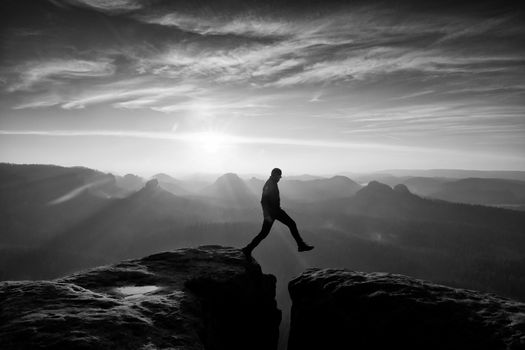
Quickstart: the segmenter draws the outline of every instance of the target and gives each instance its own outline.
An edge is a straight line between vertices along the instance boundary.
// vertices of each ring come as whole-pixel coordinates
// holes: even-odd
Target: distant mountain
[[[138,176],[133,174],[127,174],[124,176],[116,176],[116,184],[121,188],[129,192],[134,192],[138,190],[144,186],[145,182],[145,180]]]
[[[323,179],[326,177],[313,175],[307,174],[303,174],[301,175],[296,175],[286,176],[285,175],[284,180],[288,181],[292,180],[305,181]]]
[[[154,175],[153,174],[152,178],[156,179],[160,182],[174,183],[178,183],[180,181],[167,174],[161,173],[159,173]]]
[[[361,186],[347,177],[343,176],[333,176],[335,177],[304,181],[296,180],[284,180],[279,183],[279,186],[282,196],[289,198],[293,200],[310,202],[338,198],[343,198],[352,196],[361,189]]]
[[[237,219],[234,212],[228,209],[222,209],[199,200],[175,196],[161,187],[155,178],[146,183],[142,189],[125,198],[114,200],[99,211],[63,231],[48,242],[41,248],[46,260],[59,260],[64,256],[68,256],[70,266],[80,266],[86,258],[95,259],[100,263],[109,262],[116,258],[125,258],[139,255],[146,251],[151,252],[162,249],[168,244],[179,241],[181,232],[185,226],[213,222],[223,222]]]
[[[348,198],[322,201],[314,204],[315,211],[366,215],[372,217],[391,218],[415,221],[426,221],[444,223],[457,223],[475,225],[485,229],[489,228],[494,230],[509,229],[516,232],[520,232],[525,229],[525,215],[517,212],[490,207],[462,204],[420,197],[411,193],[405,185],[399,185],[394,188],[376,181],[372,181],[368,185],[357,192],[355,196]]]
[[[393,187],[376,182],[372,182],[350,198],[328,200],[306,204],[299,204],[293,209],[298,214],[294,216],[300,227],[312,230],[305,238],[314,237],[317,253],[309,265],[338,266],[348,266],[353,269],[386,271],[407,274],[451,285],[497,292],[525,300],[525,258],[525,213],[516,211],[484,206],[454,203],[441,200],[420,197],[409,192],[404,184]]]
[[[501,179],[481,178],[470,178],[458,180],[454,178],[444,177],[424,177],[394,176],[390,174],[371,174],[367,175],[363,175],[357,178],[358,182],[377,181],[392,186],[399,184],[404,184],[412,193],[426,197],[440,199],[452,202],[495,206],[506,207],[519,210],[525,205],[525,181]]]
[[[438,191],[448,182],[454,181],[453,179],[447,178],[425,177],[410,177],[406,179],[397,183],[405,184],[411,192],[421,196],[428,196]]]
[[[370,174],[362,174],[356,175],[351,178],[361,185],[365,185],[372,181],[377,181],[386,184],[390,186],[394,186],[398,184],[402,183],[411,177],[405,176],[405,177],[390,175],[392,174],[385,174],[374,173]]]
[[[82,220],[103,207],[113,198],[118,198],[124,195],[121,189],[116,186],[116,181],[113,175],[106,174],[90,169],[79,167],[68,168],[49,165],[30,165],[0,164],[0,229],[3,233],[0,237],[0,243],[4,244],[29,245],[36,245],[68,227],[77,221]]]
[[[157,174],[151,177],[158,180],[160,186],[166,190],[178,196],[185,196],[190,195],[191,192],[185,189],[182,181],[176,179],[166,174]]]
[[[430,169],[426,170],[410,169],[393,169],[389,170],[385,170],[373,173],[378,174],[388,174],[400,177],[406,176],[415,177],[441,177],[461,179],[462,178],[492,178],[507,179],[525,181],[525,171],[496,171],[474,170],[452,169]]]
[[[525,205],[525,182],[513,180],[472,178],[441,184],[438,190],[428,195],[434,198],[455,202],[489,205]]]
[[[101,180],[107,180],[108,183],[113,182],[108,186],[104,187],[102,183],[97,187],[103,188],[107,191],[118,191],[114,186],[115,176],[107,174],[91,169],[83,167],[64,167],[53,165],[27,164],[18,164],[0,163],[0,189],[5,189],[12,188],[19,185],[31,185],[47,183],[48,185],[52,183],[57,186],[67,187],[71,185],[86,184],[92,183]]]
[[[228,173],[221,176],[211,185],[203,189],[200,193],[200,195],[216,199],[218,204],[239,208],[253,208],[259,206],[259,201],[247,184],[238,176],[232,173]]]

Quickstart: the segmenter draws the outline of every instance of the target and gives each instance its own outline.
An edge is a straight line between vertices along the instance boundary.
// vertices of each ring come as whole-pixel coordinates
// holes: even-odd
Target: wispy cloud
[[[233,17],[201,17],[177,13],[146,19],[163,25],[172,26],[203,35],[222,34],[246,35],[250,33],[261,36],[279,33],[271,42],[254,42],[239,41],[239,46],[233,48],[228,45],[218,48],[197,41],[173,46],[162,54],[142,60],[140,66],[143,71],[175,78],[198,79],[220,83],[224,82],[279,87],[330,82],[363,80],[378,74],[394,74],[408,70],[427,74],[447,76],[454,74],[488,74],[496,72],[513,71],[524,62],[519,55],[513,55],[506,52],[490,52],[470,54],[457,50],[457,41],[450,47],[445,43],[454,33],[461,32],[461,40],[468,42],[469,38],[494,29],[506,20],[480,24],[472,19],[463,23],[446,17],[429,20],[421,15],[392,25],[392,14],[364,7],[344,14],[330,13],[307,20],[296,18],[280,21],[270,20],[264,25],[264,17],[255,18],[247,16]]]
[[[29,99],[22,103],[13,106],[12,109],[18,110],[19,109],[31,109],[36,108],[49,107],[57,105],[61,103],[62,99],[59,95],[51,93],[52,94],[45,94],[38,97]]]
[[[302,70],[282,77],[278,80],[267,85],[283,86],[351,79],[363,80],[371,75],[385,74],[408,71],[447,75],[451,73],[487,73],[507,70],[510,62],[521,62],[520,58],[494,56],[482,57],[476,56],[455,57],[445,56],[441,51],[419,51],[396,49],[380,48],[361,53],[353,52],[355,56],[346,58],[342,60],[327,60],[308,65]]]
[[[287,15],[244,13],[225,15],[209,12],[205,13],[173,11],[162,15],[151,6],[142,6],[138,0],[68,0],[74,3],[108,12],[119,9],[138,10],[128,15],[143,22],[159,24],[167,28],[176,27],[199,36],[182,36],[182,40],[142,51],[124,50],[119,53],[127,58],[118,62],[108,59],[96,61],[78,60],[52,60],[45,62],[31,62],[15,67],[19,79],[7,87],[10,92],[30,90],[41,84],[74,79],[111,76],[119,65],[122,70],[131,69],[138,75],[191,83],[205,88],[211,84],[231,84],[278,88],[314,84],[330,84],[336,82],[351,84],[379,75],[392,75],[412,71],[447,79],[456,74],[488,74],[492,73],[513,74],[523,63],[519,56],[496,52],[470,55],[457,50],[453,51],[446,45],[455,33],[463,33],[457,38],[468,41],[469,36],[492,31],[507,20],[501,19],[481,22],[469,19],[464,23],[444,17],[429,18],[415,15],[400,21],[390,12],[372,7],[343,7],[340,12],[326,12],[309,18]],[[89,104],[108,102],[125,97],[126,91],[73,99],[65,98],[64,108],[81,108]],[[147,97],[115,103],[116,108],[138,108],[152,105],[159,99]],[[246,35],[249,39],[218,38],[216,43],[206,38],[211,35]],[[18,108],[27,107],[50,106],[51,102],[19,103]]]
[[[229,34],[258,37],[277,37],[294,35],[298,33],[299,29],[294,23],[285,20],[279,21],[272,18],[266,18],[250,16],[242,16],[230,18],[208,16],[208,17],[188,15],[182,13],[174,12],[170,14],[137,16],[137,18],[145,22],[169,26],[173,26],[186,31],[204,35],[225,35]]]
[[[119,107],[129,107],[133,105],[133,100],[137,106],[137,99],[139,100],[138,105],[145,105],[147,100],[158,102],[168,97],[181,96],[185,96],[191,92],[195,92],[197,89],[191,85],[185,84],[181,85],[162,87],[134,88],[126,89],[121,89],[109,87],[105,87],[100,91],[96,91],[85,93],[81,97],[76,97],[62,104],[62,108],[67,109],[82,109],[89,105],[107,102],[121,101],[128,104],[121,105],[115,104]]]
[[[450,145],[470,144],[473,138],[484,139],[485,144],[491,144],[491,140],[495,140],[497,135],[506,135],[509,141],[525,133],[525,124],[522,117],[525,110],[524,106],[481,106],[475,103],[467,104],[463,102],[456,103],[412,104],[394,107],[368,108],[349,110],[340,117],[341,122],[340,127],[342,133],[361,138],[375,138],[379,135],[387,135],[400,138],[406,142],[413,140],[426,140],[434,142],[440,141]],[[462,140],[460,135],[466,136]]]
[[[75,93],[73,92],[60,94],[45,94],[32,97],[21,103],[13,107],[13,109],[18,109],[44,107],[58,105],[65,109],[82,109],[88,106],[103,103],[113,103],[113,106],[120,108],[140,108],[158,104],[165,99],[175,97],[188,97],[199,93],[200,89],[191,84],[183,84],[175,85],[167,84],[161,85],[157,83],[152,84],[151,80],[147,78],[138,78],[134,79],[124,80],[96,87],[91,87],[83,91]]]
[[[137,0],[64,0],[71,4],[84,6],[88,7],[104,12],[114,13],[131,11],[141,9],[143,6],[143,1]]]
[[[183,102],[154,107],[150,107],[154,110],[167,113],[181,111],[193,111],[203,115],[209,114],[214,115],[220,114],[224,112],[229,112],[231,113],[239,110],[269,108],[274,107],[264,102],[264,98],[246,98],[229,101],[220,100],[209,98],[195,98],[191,100]]]
[[[144,72],[148,72],[155,75],[181,79],[196,79],[211,82],[229,82],[248,83],[255,79],[266,79],[288,70],[301,66],[306,61],[301,57],[290,57],[313,42],[285,42],[278,44],[255,44],[243,46],[228,50],[204,48],[194,45],[175,45],[160,55],[141,60],[139,64],[139,69]]]
[[[113,75],[115,71],[115,67],[110,60],[91,61],[75,59],[71,60],[55,59],[42,62],[29,62],[13,68],[19,75],[17,82],[8,87],[8,91],[11,92],[22,90],[29,90],[36,86],[37,84],[54,80],[93,77],[103,77]]]

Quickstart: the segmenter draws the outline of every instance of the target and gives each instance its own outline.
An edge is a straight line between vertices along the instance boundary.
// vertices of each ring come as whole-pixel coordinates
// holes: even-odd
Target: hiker
[[[288,226],[292,235],[296,242],[298,247],[298,251],[301,252],[312,250],[314,247],[307,244],[303,241],[299,233],[295,222],[280,206],[280,201],[279,190],[277,184],[282,176],[282,171],[278,168],[273,168],[270,178],[266,182],[263,188],[261,201],[264,219],[260,233],[245,247],[241,249],[247,257],[251,257],[251,253],[264,238],[268,235],[275,220],[277,220]]]

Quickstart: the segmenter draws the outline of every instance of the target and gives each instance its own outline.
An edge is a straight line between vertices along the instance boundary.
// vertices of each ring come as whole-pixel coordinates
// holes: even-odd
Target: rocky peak
[[[392,190],[393,189],[389,186],[383,183],[373,180],[374,181],[370,181],[364,189],[366,189],[370,191],[375,191],[380,192],[378,191],[385,192],[391,192]]]
[[[281,315],[275,303],[275,276],[262,274],[260,266],[254,261],[247,261],[238,249],[216,246],[205,246],[197,248],[181,249],[84,271],[64,278],[51,281],[13,281],[0,283],[0,343],[3,349],[61,348],[68,349],[240,349],[276,349]]]
[[[244,186],[244,182],[243,181],[237,174],[233,173],[226,173],[218,178],[215,183],[220,185],[221,184],[226,184],[231,185],[233,184],[239,186]]]
[[[396,194],[390,186],[384,184],[377,181],[371,181],[364,187],[357,192],[356,195],[359,198],[368,199],[372,200],[384,198],[389,198]]]
[[[398,193],[405,194],[410,194],[410,192],[407,186],[403,184],[399,184],[394,187],[394,191]]]
[[[144,186],[144,189],[148,191],[152,191],[158,188],[159,187],[159,183],[158,179],[154,178],[146,182]]]

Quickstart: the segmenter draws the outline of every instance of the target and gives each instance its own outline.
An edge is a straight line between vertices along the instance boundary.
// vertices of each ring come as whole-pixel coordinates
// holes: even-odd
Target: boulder
[[[341,269],[309,269],[289,283],[289,291],[292,299],[291,324],[288,350],[327,349],[475,349],[525,349],[525,304],[493,295],[469,290],[451,288],[400,275],[376,272],[372,273],[357,272]]]

